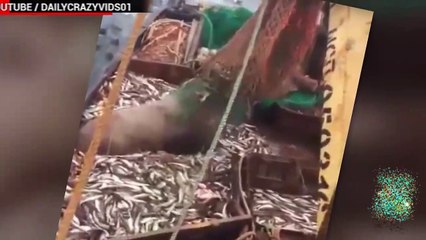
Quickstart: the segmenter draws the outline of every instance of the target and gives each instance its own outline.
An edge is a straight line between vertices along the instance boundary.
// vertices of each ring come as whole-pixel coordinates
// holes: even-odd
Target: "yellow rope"
[[[133,53],[135,43],[144,21],[146,13],[140,13],[142,14],[137,14],[132,33],[129,39],[127,47],[124,52],[122,59],[117,71],[117,75],[113,83],[112,88],[103,109],[103,113],[96,122],[96,128],[90,145],[84,157],[84,162],[81,173],[72,195],[62,218],[57,235],[56,240],[65,240],[68,234],[71,223],[77,208],[80,202],[83,190],[88,181],[88,177],[92,169],[97,152],[105,129],[110,120],[113,110],[113,105],[117,102],[120,92],[122,83],[126,73],[129,62]]]

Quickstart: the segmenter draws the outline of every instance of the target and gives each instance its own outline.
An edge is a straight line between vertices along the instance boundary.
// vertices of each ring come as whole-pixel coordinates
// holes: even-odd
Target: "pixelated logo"
[[[370,209],[373,219],[381,226],[389,226],[397,229],[401,227],[401,224],[414,219],[414,215],[419,186],[417,182],[417,177],[410,172],[409,171],[396,168],[385,168],[377,170],[375,191]]]

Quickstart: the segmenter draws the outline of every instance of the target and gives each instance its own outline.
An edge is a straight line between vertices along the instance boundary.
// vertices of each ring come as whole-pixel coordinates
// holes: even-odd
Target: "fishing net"
[[[246,8],[241,7],[237,8],[221,7],[213,7],[209,8],[204,11],[204,23],[202,33],[202,46],[211,49],[219,49],[226,45],[235,34],[249,19],[254,14]],[[278,99],[268,99],[264,101],[262,105],[266,106],[270,104],[270,102],[276,103],[281,106],[290,107],[301,108],[303,109],[315,107],[321,100],[317,97],[321,94],[311,93],[304,91],[291,92],[288,96]]]
[[[315,37],[316,29],[316,21],[322,5],[322,2],[318,0],[312,1],[303,1],[289,0],[287,1],[268,1],[262,25],[262,29],[257,38],[255,48],[244,76],[244,82],[241,88],[241,94],[245,94],[251,96],[255,100],[271,97],[286,96],[288,93],[302,89],[305,89],[313,92],[317,90],[318,82],[314,80],[306,78],[295,78],[291,77],[298,69],[310,48]],[[213,70],[218,73],[216,79],[220,79],[224,81],[233,81],[236,77],[242,65],[242,60],[248,46],[249,41],[249,37],[254,27],[259,11],[257,11],[235,34],[224,47],[220,49],[216,55],[207,63],[203,65],[202,69],[207,72]]]
[[[253,14],[250,10],[242,7],[235,8],[225,7],[219,6],[221,7],[212,7],[207,9],[203,12],[204,16],[204,21],[201,40],[202,46],[211,49],[219,49],[223,47],[234,35],[245,23]]]
[[[142,45],[142,49],[138,51],[137,56],[140,60],[168,63],[181,64],[184,59],[186,48],[186,44],[191,26],[182,21],[170,19],[160,19],[151,24],[147,32],[147,36]]]

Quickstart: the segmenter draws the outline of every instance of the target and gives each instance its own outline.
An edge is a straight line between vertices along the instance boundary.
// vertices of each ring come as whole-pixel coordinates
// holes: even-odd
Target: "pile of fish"
[[[277,228],[295,231],[298,232],[302,232],[306,234],[315,234],[317,230],[316,217],[318,207],[318,203],[313,197],[308,195],[300,196],[285,194],[281,194],[271,190],[259,189],[251,189],[253,200],[253,214],[257,223],[269,228]]]
[[[159,100],[163,95],[168,93],[177,87],[163,80],[154,78],[147,78],[136,75],[132,73],[127,73],[122,83],[119,100],[115,105],[114,110],[127,107],[136,106],[152,101]],[[82,119],[84,122],[99,116],[102,112],[101,110],[104,105],[104,99],[108,94],[112,86],[112,81],[116,78],[116,74],[114,74],[107,79],[99,89],[97,94],[98,98],[95,98],[92,103],[90,103],[83,113]]]
[[[97,156],[80,204],[72,223],[69,239],[106,239],[112,237],[133,235],[173,227],[179,219],[183,206],[195,186],[195,201],[185,217],[185,224],[192,224],[212,219],[221,219],[231,217],[228,206],[231,193],[231,159],[236,156],[241,157],[253,152],[268,154],[276,154],[276,149],[258,133],[254,126],[244,124],[239,126],[227,125],[222,135],[215,155],[210,161],[207,175],[201,183],[196,183],[201,166],[206,159],[204,155],[174,155],[164,152],[151,153],[143,152],[137,154],[116,156]],[[315,230],[316,201],[311,196],[291,196],[279,194],[269,190],[251,189],[254,203],[254,214],[258,223],[267,227],[271,226],[311,233]],[[161,80],[128,74],[123,85],[121,95],[115,109],[143,104],[148,101],[157,100],[176,87]],[[75,152],[65,198],[65,207],[71,194],[82,165],[82,153]],[[83,119],[87,120],[100,115],[100,102],[91,104],[84,114]],[[106,82],[100,92],[107,93],[112,83]]]
[[[90,176],[81,201],[78,214],[74,218],[71,233],[71,239],[87,239],[94,234],[100,233],[106,237],[117,236],[147,232],[172,227],[179,217],[188,195],[189,187],[194,185],[194,180],[200,169],[201,163],[201,158],[196,156],[173,156],[166,153],[144,153],[122,156],[97,156],[96,165]],[[69,191],[65,200],[69,199]],[[76,167],[82,166],[78,162]],[[196,210],[189,213],[196,214]]]

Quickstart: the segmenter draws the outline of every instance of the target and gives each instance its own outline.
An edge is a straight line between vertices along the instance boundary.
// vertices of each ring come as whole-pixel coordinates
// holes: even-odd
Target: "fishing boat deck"
[[[291,127],[301,125],[294,122],[308,119],[292,114],[284,113],[290,121],[282,122],[278,129],[268,129],[248,124],[234,125],[227,125],[221,137],[206,178],[196,186],[195,201],[186,216],[180,239],[206,239],[207,233],[220,232],[221,238],[234,240],[248,223],[253,220],[259,228],[268,230],[281,229],[280,234],[290,239],[309,239],[317,233],[316,218],[318,206],[315,194],[318,186],[319,157],[320,132],[316,132],[317,128],[317,118],[295,130]],[[204,156],[200,154],[192,155],[175,155],[164,152],[141,152],[136,154],[115,156],[107,155],[98,155],[95,160],[95,166],[91,173],[78,209],[71,226],[70,239],[102,239],[109,238],[118,239],[147,240],[166,239],[174,228],[186,202],[190,188],[196,181]],[[194,58],[196,43],[186,44],[182,40],[175,48],[173,60],[162,62],[154,57],[141,59],[140,51],[144,50],[144,46],[137,48],[122,86],[119,99],[115,106],[114,110],[142,105],[150,101],[155,101],[176,88],[185,79],[192,77],[194,71],[185,60]],[[115,75],[113,66],[110,76],[105,77],[97,89],[92,93],[82,117],[82,123],[101,115],[104,98],[110,91]],[[268,180],[263,184],[255,182],[262,167],[254,163],[263,162],[268,166],[271,158],[275,158],[285,176],[277,181],[284,184],[279,188],[268,187]],[[82,153],[75,152],[65,198],[65,207],[82,167]],[[244,185],[240,196],[248,205],[240,209],[235,209],[235,181]],[[244,158],[244,164],[241,170],[242,178],[235,180],[234,160]],[[305,143],[296,137],[313,134],[314,146]],[[198,38],[195,29],[187,38]],[[275,134],[284,129],[289,130],[279,134]],[[249,167],[260,171],[250,171]],[[313,126],[312,130],[304,126]],[[153,38],[161,38],[161,34]],[[223,235],[228,230],[229,234]]]
[[[195,181],[201,165],[202,155],[177,156],[162,152],[154,153],[142,152],[137,154],[118,156],[97,156],[95,167],[92,172],[77,214],[74,219],[71,231],[71,239],[89,239],[97,234],[106,237],[120,237],[148,233],[173,228],[185,201],[188,186]],[[235,214],[229,206],[232,192],[231,176],[231,160],[233,156],[246,155],[249,151],[260,154],[280,154],[252,125],[244,124],[240,126],[228,125],[220,141],[218,153],[213,159],[207,179],[197,186],[196,201],[186,218],[186,225],[193,225],[217,219],[231,219],[241,215]],[[278,192],[268,189],[251,188],[245,195],[252,205],[255,221],[260,225],[277,227],[307,234],[314,234],[316,228],[315,221],[317,202],[312,195],[294,195]],[[116,109],[141,105],[149,101],[156,101],[177,86],[160,79],[147,78],[130,72],[125,79]],[[75,153],[65,199],[68,199],[81,167],[81,154]],[[96,117],[101,113],[102,100],[99,98],[84,111],[83,122]],[[99,96],[105,95],[109,90],[111,83],[107,81],[99,91]],[[114,75],[108,79],[114,80]]]

